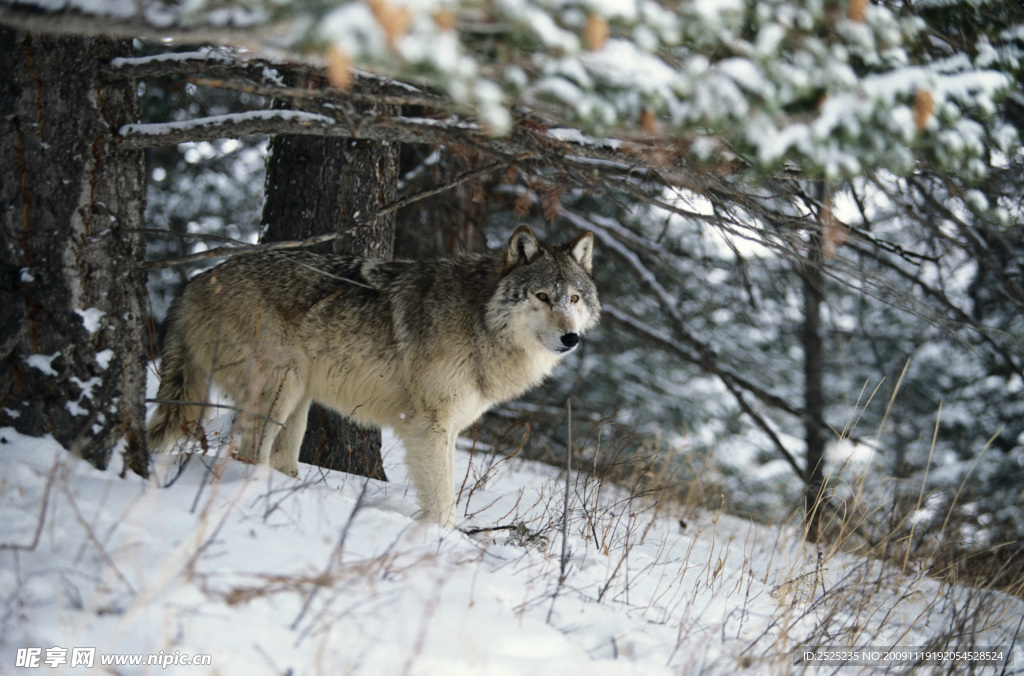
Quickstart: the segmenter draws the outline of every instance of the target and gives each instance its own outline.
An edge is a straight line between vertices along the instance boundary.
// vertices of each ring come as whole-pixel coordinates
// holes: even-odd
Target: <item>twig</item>
[[[464,514],[468,519],[470,517],[469,506],[477,489],[486,483],[489,479],[491,475],[500,464],[508,461],[516,457],[523,449],[530,434],[531,429],[529,424],[527,423],[524,430],[523,438],[514,452],[503,457],[489,466],[483,476],[477,479],[470,488],[466,498]],[[459,499],[461,500],[462,492],[460,488]],[[467,468],[467,478],[469,471]]]
[[[281,427],[285,427],[285,423],[276,420],[264,415],[256,413],[244,408],[225,404],[218,404],[210,402],[177,400],[158,398],[146,398],[145,403],[154,403],[164,405],[197,406],[207,408],[220,408],[247,414],[259,419],[272,423]]]
[[[169,238],[174,237],[184,239],[191,239],[213,241],[241,246],[247,246],[247,242],[229,237],[203,233],[178,232],[165,228],[141,228],[142,232]]]
[[[570,493],[570,480],[572,468],[572,453],[573,447],[571,398],[567,400],[567,435],[566,460],[565,493],[562,526],[562,542],[560,568],[560,576],[559,580],[560,584],[564,582],[567,563],[567,543]]]
[[[571,483],[571,464],[573,439],[572,434],[572,420],[571,397],[566,402],[567,410],[567,433],[566,456],[566,470],[563,513],[561,532],[562,537],[560,561],[560,574],[547,616],[546,621],[550,623],[556,600],[565,581],[568,556],[567,542],[568,538],[568,528],[569,506]]]
[[[0,543],[0,550],[34,551],[38,544],[48,511],[49,502],[49,498],[55,479],[56,474],[60,464],[60,459],[58,458],[50,472],[43,492],[39,516],[34,534],[29,544],[9,543]]]
[[[67,499],[67,503],[70,507],[76,519],[102,559],[109,568],[125,586],[133,597],[137,594],[136,589],[122,572],[105,548],[103,544],[96,535],[92,525],[81,511],[75,498],[66,484],[62,484],[62,489]]]
[[[506,525],[487,527],[481,527],[465,529],[461,529],[461,532],[469,536],[475,535],[479,533],[506,530],[515,530],[519,528],[520,524],[515,523]]]
[[[339,539],[329,558],[322,575],[324,579],[331,574],[336,562],[340,563],[349,531],[356,516],[363,506],[365,497],[371,480],[367,478],[364,482],[360,493],[352,510],[340,534]],[[316,585],[306,598],[298,614],[290,626],[291,630],[295,631],[308,612],[310,607],[323,585]],[[300,643],[304,637],[305,631],[296,639],[296,646]]]
[[[479,422],[478,420],[473,429],[473,442],[470,448],[466,472],[456,498],[456,505],[460,502],[470,473],[472,468],[472,464],[477,444],[477,438],[479,427]],[[468,502],[465,510],[468,512]]]
[[[653,327],[609,304],[604,304],[602,313],[613,321],[643,337],[653,339],[667,349],[693,364],[697,365],[716,375],[733,396],[742,409],[769,438],[782,458],[793,468],[798,477],[806,483],[807,479],[803,470],[764,417],[757,413],[746,400],[741,389],[750,392],[760,400],[775,407],[803,418],[803,412],[747,381],[717,366],[714,360],[708,361],[702,356],[694,355],[671,336],[660,330]]]

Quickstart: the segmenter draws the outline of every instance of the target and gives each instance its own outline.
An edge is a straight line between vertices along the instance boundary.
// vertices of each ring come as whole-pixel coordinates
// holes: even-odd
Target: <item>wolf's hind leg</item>
[[[454,434],[434,420],[411,421],[396,431],[406,446],[406,460],[412,480],[417,490],[423,520],[449,527],[453,525],[455,512],[454,473]]]
[[[257,397],[256,410],[240,414],[242,429],[241,442],[238,453],[241,459],[262,464],[269,463],[276,439],[285,428],[294,410],[303,399],[302,383],[295,369],[273,368]]]
[[[273,468],[291,476],[298,476],[298,463],[302,443],[306,430],[311,400],[307,397],[300,401],[286,421],[284,429],[280,430],[274,443],[273,452],[270,457],[270,463]]]

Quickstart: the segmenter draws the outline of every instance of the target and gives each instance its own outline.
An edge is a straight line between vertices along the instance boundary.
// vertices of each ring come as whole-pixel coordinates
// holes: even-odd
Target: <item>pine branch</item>
[[[653,164],[675,173],[686,184],[693,183],[694,176],[704,171],[683,161],[674,166],[666,166],[658,139],[592,138],[573,129],[560,128],[533,116],[523,117],[509,136],[489,137],[470,117],[456,115],[457,106],[449,99],[431,95],[421,88],[365,72],[356,73],[356,85],[349,90],[327,87],[288,87],[281,84],[279,73],[321,73],[319,68],[303,63],[241,58],[229,51],[200,51],[115,59],[107,68],[107,78],[114,79],[183,75],[193,84],[297,102],[289,117],[280,110],[261,110],[168,123],[142,123],[123,126],[115,140],[128,150],[254,135],[286,134],[352,138],[383,142],[423,144],[458,143],[491,155],[529,157],[552,166],[575,167],[589,177],[595,174],[630,175],[647,172]],[[352,109],[353,103],[419,107],[450,113],[446,119],[377,115]],[[301,102],[313,110],[299,110]]]

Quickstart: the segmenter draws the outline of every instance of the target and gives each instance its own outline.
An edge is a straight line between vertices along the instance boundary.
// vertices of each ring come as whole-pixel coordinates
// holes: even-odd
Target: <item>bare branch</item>
[[[1019,311],[1024,312],[1024,290],[1004,270],[988,245],[982,240],[977,231],[966,223],[951,210],[948,206],[938,199],[917,180],[910,177],[907,182],[914,186],[929,205],[948,220],[955,225],[963,240],[965,249],[992,273],[999,282],[1005,297],[1013,303]]]
[[[451,100],[429,94],[421,88],[363,71],[354,72],[355,84],[349,89],[330,87],[290,87],[283,84],[281,73],[320,73],[322,69],[314,65],[251,56],[227,50],[204,50],[192,52],[177,52],[138,57],[113,59],[106,67],[106,78],[112,80],[183,76],[194,85],[246,93],[264,97],[305,101],[313,99],[350,103],[366,103],[386,105],[415,105],[437,110],[447,110],[456,108]]]
[[[801,418],[805,417],[805,412],[792,406],[780,398],[769,394],[745,380],[722,369],[713,363],[706,363],[703,358],[692,353],[669,335],[633,317],[612,305],[604,304],[602,310],[603,314],[619,325],[642,337],[653,341],[688,362],[699,366],[717,376],[735,398],[742,409],[771,440],[776,449],[802,480],[806,480],[803,469],[781,441],[768,422],[749,405],[740,389],[746,390],[758,398],[781,410]]]
[[[796,416],[803,418],[805,413],[779,397],[764,390],[753,383],[720,368],[714,348],[691,334],[685,327],[685,320],[679,312],[673,297],[661,284],[650,270],[645,267],[633,251],[618,242],[601,225],[566,211],[565,216],[578,227],[592,230],[604,246],[614,253],[632,267],[641,283],[649,289],[672,324],[673,331],[690,349],[683,348],[676,340],[653,327],[649,327],[622,314],[616,318],[616,308],[611,308],[613,318],[639,326],[644,326],[647,335],[670,347],[678,354],[684,354],[687,360],[701,367],[704,371],[712,373],[753,394],[759,399],[774,407]]]
[[[33,536],[29,543],[0,543],[0,551],[6,550],[27,551],[34,551],[38,545],[43,528],[45,524],[50,501],[50,496],[60,464],[59,458],[49,472],[40,502],[40,511]]]
[[[426,118],[387,117],[363,114],[358,120],[339,120],[322,114],[293,110],[257,110],[195,119],[181,122],[133,124],[122,127],[116,140],[126,149],[136,149],[174,145],[179,143],[258,135],[309,135],[325,137],[339,137],[401,143],[439,143],[448,135],[456,133],[477,132],[475,125],[457,122],[440,122]]]
[[[145,267],[149,269],[158,269],[189,264],[209,259],[254,252],[309,247],[340,239],[382,216],[429,197],[451,189],[461,184],[504,167],[506,163],[498,161],[466,172],[441,185],[399,199],[374,211],[360,216],[354,220],[352,225],[340,231],[315,236],[301,240],[292,240],[261,244],[219,247],[187,256],[159,261],[148,262]]]
[[[253,413],[248,409],[231,405],[214,403],[203,401],[188,401],[159,398],[147,398],[145,403],[154,403],[164,405],[189,406],[195,406],[207,408],[212,408],[225,409],[249,414],[257,418],[281,427],[285,427],[285,423],[261,414]]]
[[[636,147],[630,152],[617,151],[613,141],[579,139],[567,142],[559,138],[559,130],[519,129],[509,137],[486,137],[476,124],[454,117],[442,120],[422,117],[385,116],[364,113],[350,114],[342,107],[321,106],[322,111],[330,110],[334,116],[297,110],[261,110],[175,122],[124,125],[115,141],[128,149],[166,146],[181,143],[256,135],[307,135],[350,138],[382,142],[436,145],[441,144],[463,145],[503,159],[531,160],[561,166],[575,166],[592,174],[596,172],[633,173],[646,162],[643,147]]]
[[[357,103],[397,106],[415,105],[436,109],[454,109],[452,102],[438,97],[433,97],[407,90],[401,93],[397,93],[345,90],[329,87],[323,88],[287,87],[270,85],[248,84],[231,79],[212,79],[208,77],[189,77],[188,81],[195,85],[253,94],[270,98],[288,99],[297,101],[328,98]]]

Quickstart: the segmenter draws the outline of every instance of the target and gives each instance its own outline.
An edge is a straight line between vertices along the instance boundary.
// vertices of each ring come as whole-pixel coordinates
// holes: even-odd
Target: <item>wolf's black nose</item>
[[[563,345],[567,348],[572,348],[579,344],[580,340],[579,335],[574,332],[569,332],[561,335],[561,341]]]

